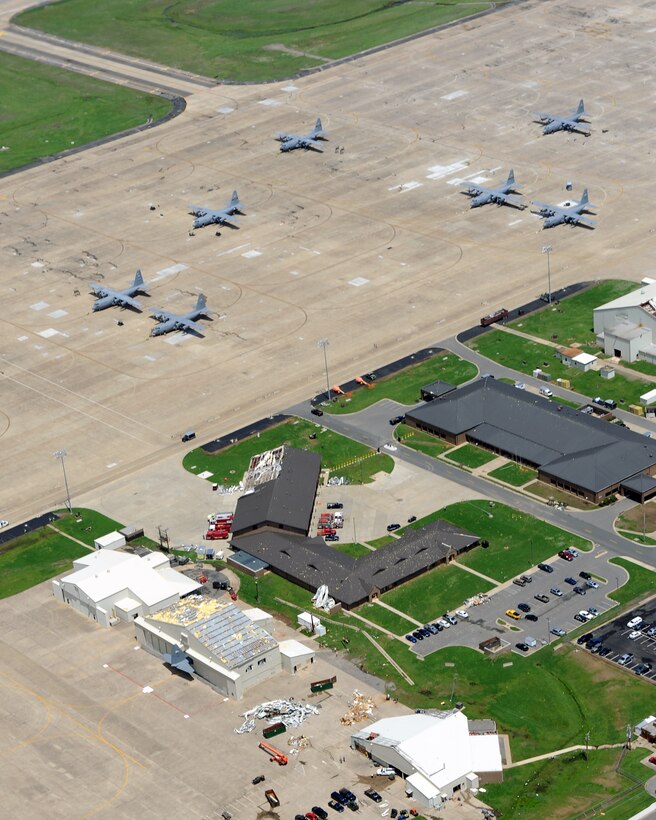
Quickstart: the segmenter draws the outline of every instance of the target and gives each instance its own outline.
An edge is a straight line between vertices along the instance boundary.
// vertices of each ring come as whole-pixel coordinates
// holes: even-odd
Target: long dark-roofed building
[[[443,520],[439,520],[418,529],[408,529],[399,539],[357,559],[340,552],[324,542],[323,538],[300,538],[283,533],[264,530],[243,535],[233,539],[234,547],[266,563],[276,573],[314,592],[322,584],[327,584],[331,596],[348,609],[371,600],[386,591],[445,562],[476,545],[479,537]]]
[[[656,474],[656,443],[627,429],[595,418],[590,415],[486,377],[406,413],[406,424],[456,444],[471,442],[537,469],[540,480],[597,503],[613,493],[622,492],[624,482],[642,474],[649,476]]]
[[[321,466],[320,456],[316,453],[285,446],[280,468],[277,477],[256,486],[252,492],[242,496],[237,503],[232,526],[233,537],[252,531],[265,529],[272,530],[282,530],[302,535],[308,535]]]

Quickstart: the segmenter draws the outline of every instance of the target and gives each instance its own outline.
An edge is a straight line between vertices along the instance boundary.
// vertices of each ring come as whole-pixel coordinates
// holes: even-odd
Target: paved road
[[[589,512],[573,510],[559,510],[507,488],[500,486],[457,467],[418,452],[397,443],[397,450],[392,454],[395,458],[471,489],[484,497],[503,503],[570,531],[603,546],[614,554],[628,556],[654,566],[654,548],[643,546],[617,535],[612,528],[612,523],[619,510],[618,505]],[[320,421],[328,428],[374,448],[380,447],[393,439],[389,418],[409,408],[386,399],[358,413],[337,416],[324,413]],[[316,422],[317,418],[310,413],[311,408],[309,402],[290,407],[287,412]],[[513,375],[512,371],[490,366],[490,372],[497,370]],[[632,503],[622,499],[621,509],[631,508]]]

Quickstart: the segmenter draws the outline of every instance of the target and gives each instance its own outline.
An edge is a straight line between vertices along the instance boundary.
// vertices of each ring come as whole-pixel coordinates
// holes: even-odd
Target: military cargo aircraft
[[[470,204],[471,209],[477,207],[490,203],[501,205],[507,204],[513,207],[522,209],[526,207],[521,201],[508,195],[510,193],[519,193],[515,182],[514,171],[511,169],[505,182],[495,188],[487,188],[469,183],[463,183],[463,186],[467,188],[463,193],[472,197]]]
[[[159,322],[152,329],[150,335],[157,336],[176,331],[181,331],[202,337],[203,326],[194,321],[201,317],[209,318],[210,311],[206,308],[206,299],[205,295],[201,293],[198,297],[195,308],[188,312],[183,314],[176,314],[161,310],[151,310],[151,314]]]
[[[243,204],[240,201],[236,190],[233,193],[230,201],[224,209],[216,210],[190,205],[189,212],[196,217],[192,226],[194,229],[204,227],[211,224],[218,224],[237,229],[236,219],[228,219],[238,213],[242,213]]]
[[[320,118],[318,117],[314,127],[307,135],[289,134],[278,134],[276,138],[281,144],[279,149],[284,152],[300,148],[322,152],[319,141],[323,141],[327,140],[326,134],[323,130]]]
[[[560,224],[569,224],[573,226],[579,226],[594,229],[596,222],[581,215],[584,213],[592,213],[592,209],[598,207],[589,203],[588,192],[587,188],[584,190],[580,201],[559,206],[544,203],[536,201],[531,203],[539,209],[533,212],[544,218],[543,228],[549,228],[554,227]]]
[[[543,131],[544,136],[561,130],[580,133],[588,137],[591,133],[588,123],[585,119],[589,115],[585,113],[583,99],[581,99],[577,108],[570,117],[560,117],[540,112],[538,112],[534,115],[537,119],[536,121],[544,126]]]
[[[124,290],[114,290],[103,285],[95,284],[90,285],[91,291],[97,298],[92,307],[93,311],[99,311],[114,306],[119,306],[122,308],[129,308],[140,311],[143,304],[132,297],[138,292],[147,293],[141,271],[137,270],[133,284]]]

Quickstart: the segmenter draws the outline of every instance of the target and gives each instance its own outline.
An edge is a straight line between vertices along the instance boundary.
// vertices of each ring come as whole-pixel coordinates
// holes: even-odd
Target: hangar
[[[638,289],[597,307],[593,311],[593,324],[597,342],[607,355],[617,357],[629,362],[633,362],[639,359],[652,363],[656,362],[656,285],[653,281],[649,284],[644,284]]]
[[[193,595],[153,614],[138,617],[135,622],[137,640],[142,647],[177,670],[199,677],[221,693],[234,698],[241,698],[247,690],[278,673],[283,667],[278,643],[268,632],[251,620],[247,614],[230,602]]]
[[[456,793],[477,790],[483,783],[502,782],[503,776],[501,752],[496,727],[492,721],[476,721],[471,724],[460,710],[443,711],[430,712],[387,718],[378,721],[352,735],[350,747],[367,755],[372,761],[400,772],[406,779],[406,787],[418,801],[429,808],[438,808]],[[489,729],[481,731],[475,724],[490,724]]]
[[[485,378],[469,384],[443,397],[408,412],[405,419],[407,425],[440,437],[454,444],[470,442],[537,469],[540,480],[597,503],[612,494],[625,491],[624,483],[640,475],[651,476],[656,474],[656,443],[627,429],[593,417],[570,407],[558,404],[491,378]]]
[[[171,568],[167,557],[160,552],[153,552],[141,558],[132,554],[102,549],[73,561],[74,573],[52,581],[52,590],[55,598],[66,603],[96,621],[102,626],[109,627],[118,620],[132,621],[139,616],[156,612],[200,588],[200,584]]]

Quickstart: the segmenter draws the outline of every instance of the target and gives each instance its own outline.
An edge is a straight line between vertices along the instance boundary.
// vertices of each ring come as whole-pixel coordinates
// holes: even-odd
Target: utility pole
[[[325,368],[326,384],[327,388],[326,393],[327,401],[330,401],[331,396],[330,389],[330,385],[328,369],[326,348],[327,348],[329,344],[329,340],[324,338],[318,341],[318,346],[323,349],[324,362]]]
[[[64,459],[68,452],[64,449],[61,449],[54,452],[53,456],[61,461],[64,479],[66,494],[66,507],[70,513],[72,513],[72,509],[70,497],[69,486],[68,485]]]
[[[627,750],[631,751],[631,746],[633,734],[633,726],[629,723],[626,727],[626,746]]]
[[[550,260],[550,254],[553,249],[552,245],[545,245],[542,249],[542,253],[546,253],[547,257],[548,284],[548,304],[552,303],[551,283]]]
[[[586,762],[588,759],[588,755],[590,739],[590,731],[588,730],[585,734],[585,756]]]

